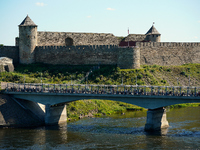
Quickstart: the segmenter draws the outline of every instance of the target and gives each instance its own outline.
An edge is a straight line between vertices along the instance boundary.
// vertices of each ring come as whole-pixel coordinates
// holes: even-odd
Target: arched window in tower
[[[68,37],[68,38],[65,39],[65,42],[66,46],[72,46],[73,44],[73,39]]]

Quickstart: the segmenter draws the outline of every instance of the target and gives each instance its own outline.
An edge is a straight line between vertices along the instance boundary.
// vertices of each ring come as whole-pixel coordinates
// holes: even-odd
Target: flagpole
[[[128,48],[129,46],[129,27],[128,29]]]

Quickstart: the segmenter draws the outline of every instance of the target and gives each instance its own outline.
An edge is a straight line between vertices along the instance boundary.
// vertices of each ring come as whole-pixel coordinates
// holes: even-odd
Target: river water
[[[144,130],[146,119],[146,111],[127,112],[123,115],[114,115],[109,117],[95,118],[85,118],[77,121],[71,122],[57,126],[45,127],[40,127],[32,129],[0,129],[0,149],[46,149],[50,150],[57,149],[76,149],[74,150],[81,149],[200,149],[200,107],[187,107],[189,108],[184,108],[167,110],[167,119],[169,122],[170,127],[166,130],[162,130],[161,132],[153,133],[146,133]]]

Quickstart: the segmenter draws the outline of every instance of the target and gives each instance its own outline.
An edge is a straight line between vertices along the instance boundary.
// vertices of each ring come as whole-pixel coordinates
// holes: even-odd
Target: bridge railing
[[[151,95],[158,96],[200,96],[200,87],[196,87],[190,86],[191,87],[181,86],[183,87],[177,86],[148,86],[128,85],[103,85],[75,84],[46,84],[26,83],[25,84],[19,83],[7,83],[6,90],[6,92],[23,92],[44,93],[69,93],[74,94],[72,93],[93,94],[111,94],[136,95],[144,95],[153,96]]]

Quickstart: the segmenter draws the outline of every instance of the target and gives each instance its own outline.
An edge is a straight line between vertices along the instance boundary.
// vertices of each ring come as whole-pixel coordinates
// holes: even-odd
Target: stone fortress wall
[[[37,32],[37,46],[70,46],[75,45],[73,46],[82,45],[118,45],[120,41],[119,41],[117,37],[112,34],[108,33],[81,33],[63,32]]]
[[[140,65],[152,65],[154,64],[163,66],[174,65],[181,65],[187,63],[200,63],[200,43],[192,43],[156,42],[137,42],[135,47],[127,48],[121,48],[115,45],[104,45],[82,46],[37,46],[34,51],[35,55],[35,62],[41,63],[54,64],[78,65],[91,64],[102,64],[117,65],[122,68],[135,68],[133,64],[138,63],[138,57],[140,58],[139,61]],[[19,48],[15,46],[0,46],[0,57],[8,57],[12,59],[14,63],[19,63]],[[137,56],[137,62],[135,57],[135,56]]]
[[[97,64],[106,64],[113,65],[117,64],[118,60],[118,47],[114,45],[96,45],[92,46],[37,46],[35,50],[35,62],[51,64],[61,64],[72,65]]]
[[[0,57],[8,57],[12,59],[13,59],[13,63],[15,64],[19,63],[19,47],[17,46],[0,46]]]
[[[140,42],[135,44],[139,47],[140,47],[140,64],[142,65],[146,64],[147,65],[151,65],[155,64],[163,66],[174,65],[180,65],[188,63],[200,63],[200,43],[186,43],[168,42]]]
[[[151,65],[155,64],[164,66],[167,65],[181,65],[187,63],[200,63],[200,43],[174,43],[160,42],[160,38],[161,34],[157,31],[153,25],[146,34],[131,34],[122,40],[127,41],[127,40],[136,42],[136,46],[125,47],[119,47],[120,39],[112,34],[100,33],[82,33],[60,32],[38,32],[37,27],[31,19],[27,16],[19,26],[19,38],[16,38],[16,46],[0,46],[0,57],[8,57],[12,59],[14,63],[21,63],[25,64],[36,63],[57,64],[74,65],[85,65],[90,64],[95,65],[100,64],[117,65],[121,68],[138,68],[142,65],[146,64]]]
[[[200,63],[200,43],[183,43],[153,42],[137,42],[136,47],[126,48],[121,48],[117,46],[113,45],[109,45],[79,46],[42,46],[36,47],[35,53],[36,58],[35,60],[36,62],[52,64],[70,64],[74,65],[91,64],[104,64],[117,65],[122,68],[133,68],[134,64],[139,62],[142,65],[151,65],[155,64],[163,66],[174,65],[181,65],[187,63]],[[131,67],[130,62],[133,66]],[[138,60],[139,56],[140,60]],[[136,60],[137,57],[137,61]]]

